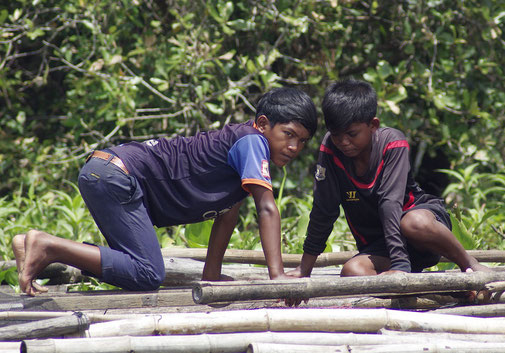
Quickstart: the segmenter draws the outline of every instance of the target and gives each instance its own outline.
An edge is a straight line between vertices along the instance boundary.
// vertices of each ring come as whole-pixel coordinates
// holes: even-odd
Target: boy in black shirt
[[[410,169],[408,142],[402,132],[391,128],[380,128],[379,120],[376,116],[377,102],[376,93],[368,83],[354,80],[347,80],[331,84],[325,94],[322,106],[326,125],[328,131],[321,144],[315,177],[313,206],[310,217],[301,265],[290,274],[301,277],[308,277],[319,254],[324,251],[328,237],[339,214],[339,206],[343,207],[349,227],[355,239],[359,253],[345,264],[341,272],[341,276],[352,276],[386,274],[398,272],[418,272],[437,263],[442,255],[455,263],[464,271],[490,270],[468,254],[452,233],[450,220],[442,200],[424,192],[413,179]]]

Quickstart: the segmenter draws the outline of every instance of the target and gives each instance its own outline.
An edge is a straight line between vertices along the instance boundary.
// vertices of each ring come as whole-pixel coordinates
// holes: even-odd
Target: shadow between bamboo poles
[[[308,278],[288,280],[282,280],[230,282],[201,282],[194,285],[192,292],[194,302],[198,304],[206,304],[220,302],[293,298],[309,298],[330,296],[375,294],[384,295],[388,293],[429,293],[447,291],[455,291],[482,290],[487,283],[505,280],[505,272],[474,272],[472,273],[400,273],[384,276],[337,277],[333,278]]]

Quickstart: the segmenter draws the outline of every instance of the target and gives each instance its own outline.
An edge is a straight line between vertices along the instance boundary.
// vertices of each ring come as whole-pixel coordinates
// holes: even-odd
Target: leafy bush
[[[473,246],[503,248],[503,176],[505,153],[505,135],[495,133],[505,128],[504,34],[505,2],[496,0],[455,2],[450,0],[389,2],[345,0],[287,0],[262,2],[253,0],[157,1],[12,0],[0,4],[0,226],[0,256],[11,259],[10,242],[13,235],[33,227],[76,240],[103,242],[72,183],[89,150],[128,141],[193,133],[200,130],[221,127],[225,122],[242,122],[254,116],[254,104],[263,92],[283,84],[304,88],[319,106],[325,87],[333,80],[351,76],[369,81],[377,90],[380,108],[379,116],[383,124],[404,130],[412,147],[414,171],[419,174],[431,168],[425,156],[443,155],[449,161],[442,167],[453,180],[444,195],[458,204],[453,216],[474,240]],[[283,188],[281,170],[271,170],[283,218],[283,250],[298,253],[308,215],[316,152],[325,128],[321,128],[300,156],[288,166]],[[200,238],[209,225],[157,229],[161,245],[204,245],[206,238]],[[240,215],[240,224],[232,238],[232,247],[257,248],[258,241],[253,204],[247,203]],[[333,250],[350,248],[354,244],[343,221],[339,220],[330,238]],[[427,172],[429,183],[436,179]]]

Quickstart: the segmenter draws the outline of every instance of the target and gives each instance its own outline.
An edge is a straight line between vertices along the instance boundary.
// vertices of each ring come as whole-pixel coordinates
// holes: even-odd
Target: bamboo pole
[[[54,339],[40,340],[23,340],[23,352],[34,353],[88,353],[145,352],[198,353],[219,352],[226,353],[245,352],[250,343],[255,342],[287,344],[305,344],[309,342],[316,342],[320,345],[374,345],[395,343],[400,346],[408,343],[413,344],[426,343],[426,338],[413,336],[401,337],[403,336],[394,337],[372,334],[337,333],[317,332],[248,332],[244,333],[183,335],[156,336],[140,337],[130,336],[99,338]],[[444,339],[438,342],[452,343],[463,342],[452,340]]]
[[[505,281],[500,281],[496,282],[488,283],[485,287],[488,291],[493,292],[498,292],[505,291]]]
[[[383,328],[401,331],[409,331],[505,334],[505,319],[479,318],[452,315],[401,311],[384,309],[257,309],[217,312],[181,314],[168,314],[128,320],[92,324],[86,332],[86,337],[106,337],[126,335],[135,336],[148,336],[154,334],[172,335],[179,334],[220,333],[275,331],[340,332],[375,333]]]
[[[498,343],[450,343],[452,344],[434,342],[436,343],[412,344],[404,344],[400,346],[394,344],[370,346],[335,346],[313,345],[299,345],[287,344],[265,343],[253,343],[247,348],[247,353],[332,353],[336,352],[341,353],[399,353],[438,352],[461,353],[482,353],[487,352],[491,353],[502,352],[505,350],[505,345]]]
[[[182,285],[198,281],[201,277],[201,267],[203,270],[203,264],[197,265],[193,264],[193,267],[183,268],[177,268],[176,265],[180,265],[182,261],[174,260],[174,258],[184,258],[191,259],[201,262],[205,260],[207,249],[179,248],[163,248],[162,253],[165,258],[166,272],[166,276],[164,285]],[[47,278],[51,279],[51,284],[75,283],[88,278],[82,275],[81,271],[73,267],[57,263],[50,265],[39,274],[38,278]],[[247,250],[227,249],[224,258],[224,262],[231,263],[267,265],[262,251]],[[344,264],[358,252],[354,251],[343,251],[345,252],[325,253],[320,254],[315,264],[316,267],[324,267]],[[501,250],[468,250],[468,253],[476,258],[479,262],[492,262],[505,263],[505,251]],[[248,268],[249,274],[241,269],[229,269],[234,273],[232,276],[242,280],[266,278],[267,273],[266,269],[260,268]],[[282,254],[284,267],[296,267],[300,264],[301,258],[301,254]],[[14,260],[0,262],[0,269],[5,269],[16,266]],[[441,262],[451,262],[442,257]],[[170,263],[175,261],[179,261],[175,264]]]
[[[307,344],[301,345],[272,343],[254,342],[249,345],[246,352],[249,353],[351,353],[350,347],[343,345],[336,346],[314,345]]]
[[[79,270],[72,267],[57,263],[49,265],[41,274],[39,278],[50,278],[61,279],[54,281],[60,283],[69,283],[69,281],[78,282],[84,278]],[[250,250],[227,249],[224,256],[224,262],[231,263],[266,265],[266,260],[262,251]],[[318,257],[314,267],[324,267],[329,266],[342,265],[355,255],[358,251],[342,251],[344,252],[322,253]],[[200,261],[205,261],[207,249],[187,248],[163,248],[162,253],[164,257],[173,258],[188,258]],[[474,257],[480,262],[499,263],[505,263],[505,250],[467,250],[468,253]],[[285,267],[297,267],[300,263],[302,254],[282,254],[283,262]],[[9,260],[7,261],[0,261],[0,270],[4,270],[16,266],[15,260]],[[443,256],[439,262],[451,262]]]
[[[470,334],[458,333],[436,332],[416,332],[396,331],[385,329],[381,329],[378,333],[382,336],[394,336],[388,341],[394,341],[398,338],[402,339],[408,337],[414,337],[418,339],[418,342],[426,342],[430,341],[434,339],[446,339],[450,341],[464,341],[487,342],[505,343],[505,335],[499,334]]]
[[[77,332],[82,332],[88,329],[90,325],[89,318],[84,314],[80,313],[76,313],[73,315],[50,319],[43,320],[4,327],[0,329],[0,341],[19,341],[23,339],[36,338],[56,337]]]
[[[193,288],[193,298],[195,303],[202,304],[242,300],[257,300],[287,298],[308,298],[329,296],[367,294],[376,294],[385,295],[389,293],[429,293],[445,291],[457,291],[480,290],[488,283],[505,279],[505,272],[483,272],[459,273],[401,273],[385,276],[369,276],[322,278],[306,278],[289,280],[238,282],[203,282],[196,284]]]
[[[4,312],[0,312],[0,321],[6,322],[11,321],[35,321],[58,318],[72,316],[77,312],[67,311],[6,311]],[[117,320],[126,319],[132,318],[132,316],[137,316],[141,317],[147,314],[107,314],[89,313],[85,313],[90,323],[105,322]]]
[[[505,317],[505,304],[488,304],[484,305],[478,305],[466,306],[450,308],[444,308],[432,310],[433,313],[446,314],[458,315],[478,317]]]
[[[242,263],[266,265],[263,251],[231,249],[227,249],[224,256],[224,262],[235,263]],[[316,267],[322,267],[338,265],[342,265],[355,255],[357,251],[342,251],[344,252],[323,253],[319,255],[315,264]],[[162,248],[163,256],[168,257],[190,258],[201,261],[205,261],[206,253],[207,249],[181,248]],[[467,252],[474,257],[480,262],[492,262],[505,263],[505,250],[468,250]],[[285,267],[297,267],[300,263],[302,254],[282,254],[283,262]],[[442,258],[440,262],[452,262],[445,258]]]
[[[20,350],[21,342],[0,342],[0,353],[16,353],[20,352]]]

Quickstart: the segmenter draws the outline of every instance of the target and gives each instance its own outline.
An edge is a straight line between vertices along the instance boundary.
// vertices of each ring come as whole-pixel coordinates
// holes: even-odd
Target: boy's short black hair
[[[324,116],[326,127],[328,131],[343,131],[349,127],[352,123],[369,123],[376,116],[377,110],[377,96],[376,92],[370,84],[366,82],[353,79],[345,79],[331,84],[326,90],[322,104],[322,109]]]
[[[317,115],[316,108],[312,100],[307,93],[298,89],[290,87],[283,87],[279,88],[275,88],[264,94],[260,99],[257,105],[256,112],[256,119],[262,115],[267,117],[272,127],[278,123],[286,124],[292,122],[299,123],[309,131],[311,137],[315,134],[317,127]]]

